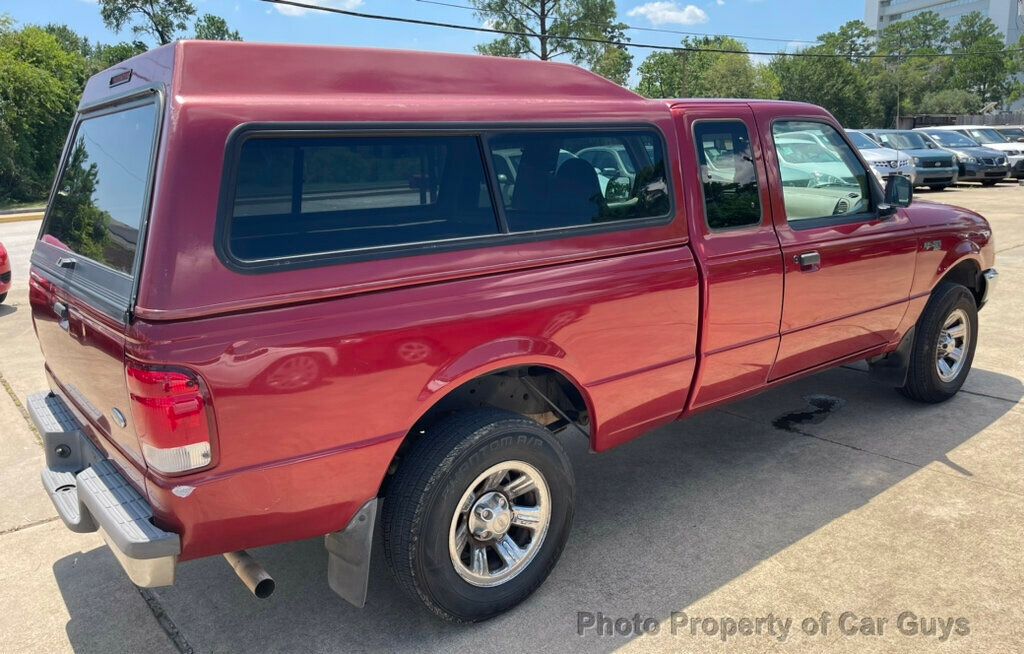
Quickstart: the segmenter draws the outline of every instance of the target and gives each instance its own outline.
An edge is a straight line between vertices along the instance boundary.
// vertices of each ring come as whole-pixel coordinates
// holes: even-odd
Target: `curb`
[[[0,224],[35,220],[39,220],[43,218],[44,212],[40,211],[38,212],[30,212],[5,215],[0,215]]]

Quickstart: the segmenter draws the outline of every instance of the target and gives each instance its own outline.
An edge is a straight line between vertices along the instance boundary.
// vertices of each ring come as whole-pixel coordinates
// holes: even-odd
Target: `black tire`
[[[939,192],[943,191],[951,185],[949,184],[937,184],[931,185],[929,187],[931,191]]]
[[[982,180],[980,184],[984,187],[992,187],[996,185],[999,180]]]
[[[974,296],[965,286],[944,281],[935,290],[917,324],[906,383],[900,390],[907,398],[926,403],[938,403],[953,397],[960,389],[970,371],[978,339],[978,328],[977,309]],[[969,329],[963,363],[958,373],[952,379],[945,381],[940,377],[936,362],[938,354],[940,333],[946,320],[957,310],[962,311],[967,318]]]
[[[6,300],[8,293],[6,292],[2,293],[0,293],[0,304],[1,304]]]
[[[458,412],[432,425],[408,451],[389,485],[382,513],[383,546],[387,562],[402,589],[441,618],[455,622],[474,622],[489,619],[521,603],[544,582],[559,558],[569,533],[574,510],[575,482],[567,454],[551,432],[534,421],[506,411],[483,409]],[[458,503],[477,477],[492,466],[508,461],[523,461],[541,472],[550,492],[550,524],[536,554],[522,570],[499,585],[486,588],[469,583],[457,572],[449,552],[449,534]]]

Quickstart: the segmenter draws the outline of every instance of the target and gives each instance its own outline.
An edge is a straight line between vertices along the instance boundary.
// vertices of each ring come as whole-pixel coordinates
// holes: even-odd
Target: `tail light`
[[[212,463],[212,419],[205,395],[196,376],[184,371],[153,369],[130,364],[126,366],[127,385],[131,399],[131,411],[141,445],[143,456],[148,466],[161,473],[178,474],[206,467]]]

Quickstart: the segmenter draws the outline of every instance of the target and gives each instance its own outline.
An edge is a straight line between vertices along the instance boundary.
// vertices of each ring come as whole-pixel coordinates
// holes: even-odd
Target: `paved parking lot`
[[[185,564],[175,587],[141,592],[131,585],[97,535],[74,535],[61,525],[37,481],[43,455],[16,402],[45,385],[27,302],[27,261],[38,222],[1,224],[0,237],[14,258],[15,286],[0,316],[0,510],[0,650],[7,652],[174,652],[423,650],[472,651],[803,651],[827,647],[834,651],[1010,651],[1024,643],[1024,231],[1024,187],[1006,185],[993,189],[967,187],[917,196],[971,207],[988,216],[995,227],[1001,286],[981,317],[981,342],[964,393],[940,406],[920,406],[869,382],[862,366],[837,369],[667,428],[602,456],[592,456],[575,440],[571,449],[578,482],[579,503],[574,529],[559,566],[537,594],[514,612],[478,626],[440,624],[399,592],[376,551],[368,605],[359,611],[332,595],[325,582],[326,555],[319,539],[256,550],[255,555],[275,577],[279,590],[269,601],[254,600],[219,557]],[[580,611],[627,620],[614,635],[576,634]],[[804,422],[789,414],[808,413],[812,394],[839,398],[836,408]],[[806,617],[820,624],[823,611],[829,613],[827,634],[809,635],[800,629]],[[763,626],[760,635],[740,632],[743,617]]]

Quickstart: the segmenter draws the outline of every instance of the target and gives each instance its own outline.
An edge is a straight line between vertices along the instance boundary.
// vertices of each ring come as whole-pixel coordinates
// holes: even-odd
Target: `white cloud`
[[[716,0],[716,4],[719,6],[721,6],[725,5],[725,0]]]
[[[363,4],[363,0],[300,0],[305,4],[348,10],[353,10],[359,7]],[[280,4],[274,4],[274,8],[280,13],[287,16],[303,16],[317,11],[316,10],[297,6]]]
[[[674,24],[685,25],[693,25],[708,22],[708,16],[706,12],[695,5],[689,4],[684,7],[680,6],[673,1],[658,0],[638,6],[628,12],[628,16],[642,16],[648,19],[654,25]]]

